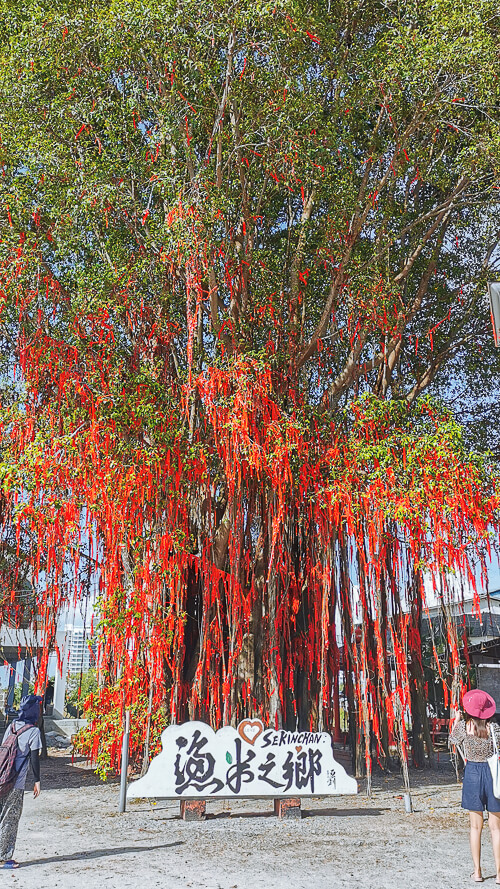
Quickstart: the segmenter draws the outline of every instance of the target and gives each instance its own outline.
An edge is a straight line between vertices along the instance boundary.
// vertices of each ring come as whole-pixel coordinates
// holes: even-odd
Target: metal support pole
[[[32,659],[30,655],[26,655],[24,662],[23,672],[22,687],[21,697],[26,696],[29,692],[29,686],[31,677],[31,673]]]
[[[122,743],[121,770],[120,783],[120,790],[119,813],[124,813],[126,809],[127,774],[128,770],[129,754],[130,719],[130,712],[128,709],[125,713],[125,728]]]
[[[9,677],[9,685],[7,699],[6,703],[8,708],[12,708],[14,701],[16,678],[16,674],[17,662],[13,662],[9,664],[10,668]]]

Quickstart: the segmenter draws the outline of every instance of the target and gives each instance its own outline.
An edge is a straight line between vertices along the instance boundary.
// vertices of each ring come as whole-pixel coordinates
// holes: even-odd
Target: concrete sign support
[[[294,732],[266,728],[259,719],[245,719],[235,728],[228,725],[216,732],[208,725],[197,721],[167,727],[162,735],[162,752],[152,760],[147,775],[129,784],[127,799],[148,798],[163,798],[178,799],[183,802],[184,817],[195,817],[205,814],[204,800],[215,798],[256,798],[269,797],[276,800],[275,811],[281,817],[300,814],[300,796],[357,794],[357,783],[334,758],[330,734],[320,732]],[[186,801],[203,801],[203,807],[187,806]],[[284,805],[284,799],[289,799],[289,805]]]

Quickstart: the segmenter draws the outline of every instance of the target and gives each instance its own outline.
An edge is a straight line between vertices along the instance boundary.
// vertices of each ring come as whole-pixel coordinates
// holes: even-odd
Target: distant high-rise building
[[[89,642],[88,631],[82,627],[76,627],[72,625],[66,625],[65,630],[65,649],[68,666],[68,673],[73,674],[83,672],[87,672],[93,664],[95,659],[92,651],[89,647]]]
[[[88,628],[67,623],[64,627],[60,626],[57,633],[57,643],[61,658],[60,664],[62,673],[55,662],[54,666],[55,678],[53,711],[55,718],[63,718],[65,713],[66,682],[69,675],[74,674],[86,673],[90,668],[94,667],[96,662],[95,653],[95,643],[89,645],[91,636]]]

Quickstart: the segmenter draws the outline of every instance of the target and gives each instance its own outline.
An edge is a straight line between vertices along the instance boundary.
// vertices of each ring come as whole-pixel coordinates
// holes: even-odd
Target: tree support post
[[[125,713],[125,728],[122,743],[121,770],[120,781],[120,790],[119,813],[124,813],[126,809],[127,774],[128,773],[129,751],[130,725],[130,712],[128,709]]]

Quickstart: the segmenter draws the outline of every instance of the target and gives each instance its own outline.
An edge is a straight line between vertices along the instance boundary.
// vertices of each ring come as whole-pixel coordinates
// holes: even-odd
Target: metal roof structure
[[[497,640],[500,642],[500,589],[479,596],[480,616],[476,613],[474,601],[469,599],[445,605],[446,611],[457,620],[458,625],[465,629],[470,648]],[[428,615],[424,614],[422,622],[422,631],[424,636],[430,635],[429,619],[431,621],[433,633],[438,636],[441,629],[446,633],[446,622],[441,602],[428,608]]]

